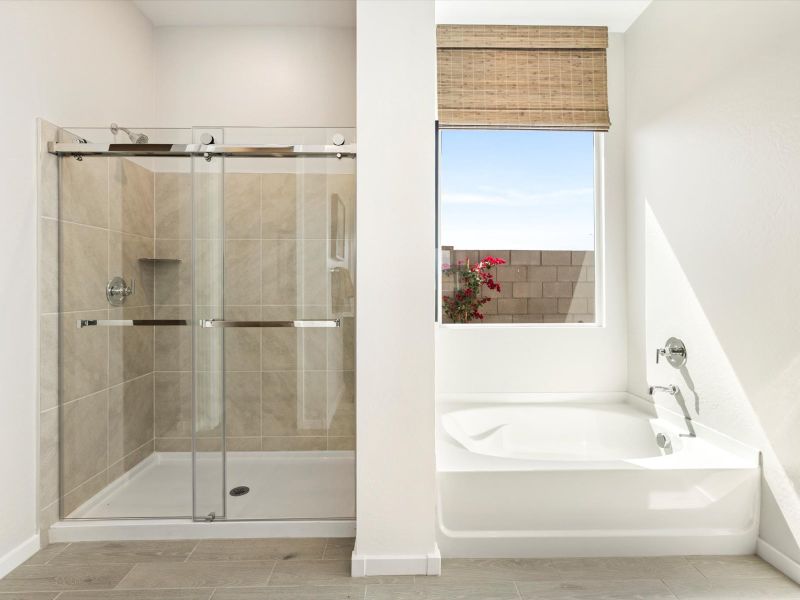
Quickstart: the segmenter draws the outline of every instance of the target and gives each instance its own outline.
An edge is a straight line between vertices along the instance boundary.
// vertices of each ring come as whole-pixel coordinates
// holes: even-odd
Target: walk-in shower
[[[198,128],[129,130],[115,127],[63,129],[48,151],[58,157],[58,278],[60,514],[62,520],[168,518],[201,521],[262,520],[351,520],[354,516],[354,459],[355,421],[353,376],[355,300],[355,132],[351,129]]]

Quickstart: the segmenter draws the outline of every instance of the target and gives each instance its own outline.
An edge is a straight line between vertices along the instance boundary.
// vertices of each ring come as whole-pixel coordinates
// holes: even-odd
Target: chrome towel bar
[[[241,327],[276,328],[331,328],[340,327],[341,323],[339,319],[331,320],[300,320],[278,321],[244,321],[222,320],[211,319],[209,320],[200,320],[201,327],[206,328],[237,328]]]
[[[186,326],[188,321],[180,319],[165,319],[145,320],[135,319],[133,320],[77,320],[77,328],[92,327],[118,327],[141,326]]]
[[[75,156],[147,156],[208,157],[215,156],[238,157],[356,157],[356,145],[281,145],[245,146],[214,144],[105,144],[49,142],[48,150],[51,154]]]

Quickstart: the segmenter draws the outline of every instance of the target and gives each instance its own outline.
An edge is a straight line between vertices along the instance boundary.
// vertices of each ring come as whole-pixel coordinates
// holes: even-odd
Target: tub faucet
[[[680,391],[677,385],[672,384],[665,386],[649,386],[649,395],[653,395],[657,391],[665,392],[670,395],[674,396]]]

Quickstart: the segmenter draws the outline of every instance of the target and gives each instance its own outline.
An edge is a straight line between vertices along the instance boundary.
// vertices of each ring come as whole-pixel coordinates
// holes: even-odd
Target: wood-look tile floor
[[[682,557],[545,559],[445,559],[441,577],[416,577],[410,576],[351,578],[349,574],[353,539],[259,539],[239,540],[98,542],[50,545],[0,581],[0,600],[587,600],[759,599],[764,600],[800,599],[800,587],[755,556],[729,557],[688,556]]]

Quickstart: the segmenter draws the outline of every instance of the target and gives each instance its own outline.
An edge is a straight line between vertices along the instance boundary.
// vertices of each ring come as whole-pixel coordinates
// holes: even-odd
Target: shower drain
[[[248,493],[251,489],[247,486],[238,486],[230,489],[230,495],[235,497],[242,496]]]

